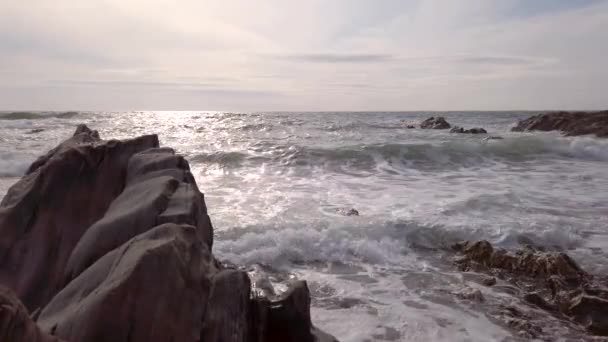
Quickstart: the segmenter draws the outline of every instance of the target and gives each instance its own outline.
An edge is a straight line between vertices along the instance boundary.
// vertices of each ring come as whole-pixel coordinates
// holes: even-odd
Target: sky
[[[485,110],[608,109],[608,0],[189,0],[10,0],[0,2],[0,110],[220,110],[253,111]]]

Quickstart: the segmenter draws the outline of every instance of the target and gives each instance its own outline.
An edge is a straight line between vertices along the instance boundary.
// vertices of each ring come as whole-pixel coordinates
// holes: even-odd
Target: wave
[[[451,253],[453,244],[466,240],[486,239],[495,245],[507,248],[518,248],[524,245],[531,245],[560,250],[582,246],[582,237],[574,232],[564,232],[558,227],[552,230],[533,232],[512,231],[500,234],[488,230],[465,227],[449,227],[441,225],[427,225],[412,221],[385,221],[358,217],[346,219],[341,223],[316,221],[297,223],[293,222],[273,223],[251,226],[219,232],[214,243],[214,251],[220,258],[244,265],[259,263],[278,268],[292,264],[312,264],[330,262],[336,262],[346,264],[367,264],[403,266],[406,258],[413,252],[417,254],[431,251],[435,253]]]
[[[77,116],[81,114],[80,112],[69,111],[67,112],[31,112],[26,111],[22,112],[8,112],[0,113],[0,120],[33,120],[54,118],[65,119],[69,119]]]
[[[27,169],[35,158],[23,158],[20,154],[16,153],[0,152],[0,177],[20,177],[24,175]]]
[[[243,152],[214,152],[195,155],[191,160],[195,163],[204,163],[219,164],[223,167],[240,167],[248,165],[271,162],[284,167],[324,167],[338,171],[356,170],[373,171],[380,167],[394,169],[410,168],[427,170],[451,167],[476,167],[501,163],[517,163],[542,159],[569,159],[593,161],[608,161],[608,141],[590,137],[570,138],[538,135],[510,137],[500,140],[485,141],[479,138],[466,140],[444,141],[436,143],[381,144],[327,148],[296,145],[277,145],[261,142]]]

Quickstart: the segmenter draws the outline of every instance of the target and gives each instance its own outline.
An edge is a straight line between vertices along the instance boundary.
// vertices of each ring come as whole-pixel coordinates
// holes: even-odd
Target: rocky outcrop
[[[9,341],[56,341],[85,342],[128,341],[132,342],[191,341],[293,341],[336,341],[332,337],[313,327],[310,317],[310,296],[305,281],[289,283],[286,292],[279,294],[273,292],[263,296],[253,292],[248,272],[223,266],[212,256],[213,230],[202,194],[199,190],[186,160],[169,148],[159,148],[157,136],[152,135],[124,141],[105,141],[85,126],[79,126],[74,136],[35,162],[27,175],[10,189],[0,208],[0,282],[15,290],[31,311],[40,312],[38,322],[40,329],[27,317],[27,309],[12,302],[11,316],[0,316],[0,336],[17,336]],[[17,334],[13,322],[26,332]]]
[[[0,205],[0,283],[13,289],[30,311],[45,305],[60,289],[63,284],[64,268],[73,249],[90,226],[102,217],[112,202],[123,190],[126,177],[126,168],[131,156],[141,151],[159,146],[156,134],[123,141],[101,141],[96,131],[92,131],[84,126],[79,126],[74,136],[34,162],[24,177],[9,189]]]
[[[430,117],[422,122],[420,125],[420,128],[425,129],[448,129],[452,126],[442,117]]]
[[[495,248],[487,241],[469,241],[456,244],[452,247],[463,255],[455,261],[463,272],[471,270],[478,272],[488,273],[507,281],[520,288],[524,294],[522,300],[559,317],[564,316],[583,326],[591,333],[599,335],[608,336],[608,313],[605,309],[608,304],[608,280],[590,275],[583,270],[566,253],[539,250],[529,246],[514,252]]]
[[[11,342],[63,342],[62,340],[42,332],[36,324],[30,317],[27,310],[12,291],[0,285],[0,341]]]
[[[524,120],[519,121],[511,130],[520,132],[527,131],[560,131],[569,136],[575,136],[593,134],[599,137],[608,137],[608,111],[602,111],[600,112],[555,112],[536,115]]]
[[[455,133],[474,134],[487,134],[487,132],[485,129],[481,128],[477,128],[465,129],[461,127],[455,126],[450,131],[450,133]]]
[[[66,286],[43,310],[38,321],[42,329],[68,341],[199,341],[203,315],[210,285],[210,276],[215,272],[209,250],[196,236],[195,227],[165,224],[139,235],[120,247],[106,254]]]

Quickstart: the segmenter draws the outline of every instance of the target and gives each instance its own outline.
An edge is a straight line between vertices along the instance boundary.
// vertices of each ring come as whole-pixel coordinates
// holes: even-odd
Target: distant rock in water
[[[31,130],[26,133],[28,134],[34,134],[39,133],[44,131],[45,130],[41,128],[37,128],[35,129],[31,129]]]
[[[336,212],[341,215],[346,216],[359,216],[359,211],[353,208],[349,209],[345,208],[341,208],[336,211]]]
[[[415,129],[416,128],[415,125],[406,125],[406,128],[409,129]]]
[[[430,117],[422,122],[420,125],[420,128],[425,129],[449,129],[451,126],[445,119],[444,117]]]
[[[500,136],[491,136],[487,137],[483,139],[484,141],[497,140],[504,140],[504,138]]]
[[[591,333],[597,335],[608,336],[608,279],[591,275],[584,271],[567,254],[560,252],[543,251],[530,246],[513,252],[502,249],[496,249],[488,241],[465,241],[452,247],[463,255],[455,261],[462,271],[471,271],[492,274],[520,288],[524,301],[550,313],[558,317],[562,315],[568,317],[585,328]],[[495,284],[495,280],[490,283]]]
[[[456,126],[450,130],[450,133],[456,133],[475,134],[487,134],[487,132],[485,129],[481,128],[477,128],[465,129],[461,127]]]
[[[0,341],[25,342],[113,342],[218,341],[293,342],[336,341],[333,337],[313,327],[310,315],[310,294],[305,281],[293,280],[280,295],[262,296],[255,294],[248,272],[222,265],[212,254],[213,232],[203,195],[199,190],[186,160],[169,148],[160,148],[157,135],[149,135],[127,140],[102,140],[97,132],[81,124],[73,136],[34,162],[24,177],[9,189],[0,206],[0,282],[16,293],[0,288]],[[39,314],[36,324],[28,315],[28,310]]]
[[[603,111],[599,112],[559,112],[547,113],[536,115],[524,120],[519,121],[516,126],[512,128],[512,131],[522,132],[525,131],[561,131],[567,136],[575,136],[593,134],[599,137],[608,137],[608,111]]]

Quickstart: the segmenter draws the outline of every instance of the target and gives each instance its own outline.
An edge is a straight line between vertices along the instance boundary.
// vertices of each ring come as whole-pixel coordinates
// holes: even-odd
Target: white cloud
[[[32,0],[0,3],[0,107],[8,109],[149,109],[252,110],[348,110],[600,108],[608,105],[602,89],[608,75],[608,64],[604,61],[608,49],[608,1],[596,1],[584,6],[538,11],[526,16],[526,3],[519,0],[474,0],[452,1],[426,0],[337,0],[333,1],[239,0],[90,0]],[[513,16],[513,9],[519,9],[522,14]]]

